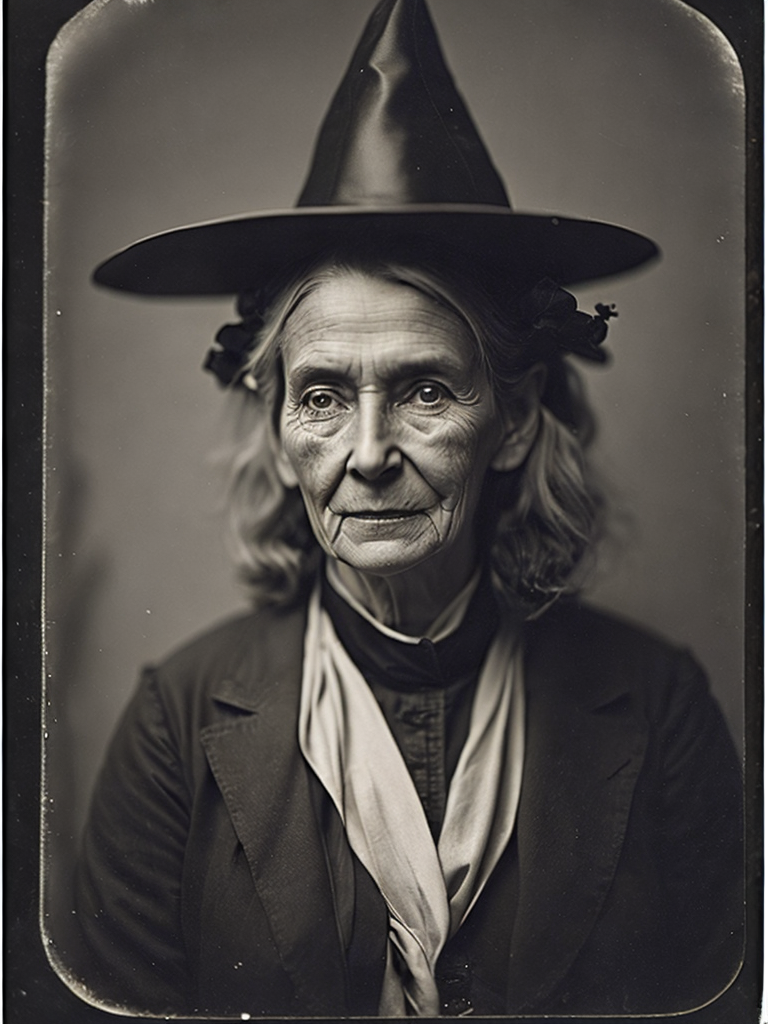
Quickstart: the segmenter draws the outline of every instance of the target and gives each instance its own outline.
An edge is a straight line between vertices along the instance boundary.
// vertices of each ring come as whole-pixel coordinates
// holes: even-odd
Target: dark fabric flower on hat
[[[597,316],[592,316],[579,310],[574,296],[550,279],[543,279],[525,296],[518,302],[519,315],[523,323],[530,327],[529,340],[536,343],[538,333],[542,340],[546,339],[563,350],[594,362],[605,363],[608,354],[600,347],[607,335],[609,318],[619,315],[613,305],[597,304],[596,308]]]
[[[264,322],[264,312],[270,301],[270,295],[265,287],[257,290],[240,293],[237,298],[237,312],[242,319],[240,323],[224,325],[217,333],[214,345],[207,353],[203,368],[215,374],[222,386],[228,387],[242,384],[242,371],[255,345],[256,337]]]
[[[209,349],[202,367],[215,374],[222,386],[230,386],[237,383],[242,370],[253,347],[255,338],[255,326],[243,323],[224,325],[216,334],[215,344]]]

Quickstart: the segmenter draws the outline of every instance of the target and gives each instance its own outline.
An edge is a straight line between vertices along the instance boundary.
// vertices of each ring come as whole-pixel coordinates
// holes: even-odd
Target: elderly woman
[[[685,652],[581,605],[572,594],[599,531],[601,503],[585,469],[591,421],[568,357],[601,358],[610,307],[587,316],[562,285],[638,266],[656,251],[645,238],[608,225],[515,215],[451,78],[422,0],[383,0],[374,13],[322,129],[309,179],[296,211],[182,229],[139,242],[99,268],[96,280],[114,287],[165,294],[239,292],[240,322],[221,329],[206,366],[239,395],[248,427],[233,460],[230,507],[238,561],[257,598],[255,612],[226,623],[147,671],[120,725],[96,790],[79,872],[77,912],[84,942],[79,971],[93,1000],[154,1014],[346,1016],[671,1013],[715,998],[735,976],[741,959],[740,773],[727,731],[699,669]]]

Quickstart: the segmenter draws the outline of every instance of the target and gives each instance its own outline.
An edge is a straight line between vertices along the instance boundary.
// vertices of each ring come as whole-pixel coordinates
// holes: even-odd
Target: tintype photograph
[[[44,268],[45,446],[40,935],[50,966],[90,1022],[114,1014],[152,1018],[641,1018],[717,1012],[741,972],[746,950],[745,787],[746,90],[739,57],[724,32],[694,5],[666,0],[94,0],[64,24],[47,53]]]

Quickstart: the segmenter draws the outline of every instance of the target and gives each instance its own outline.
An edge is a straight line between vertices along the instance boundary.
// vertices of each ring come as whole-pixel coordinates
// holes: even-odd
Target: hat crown
[[[348,206],[401,206],[413,204],[477,204],[510,207],[506,191],[445,62],[430,15],[423,0],[381,0],[371,16],[320,130],[308,176],[297,207]]]

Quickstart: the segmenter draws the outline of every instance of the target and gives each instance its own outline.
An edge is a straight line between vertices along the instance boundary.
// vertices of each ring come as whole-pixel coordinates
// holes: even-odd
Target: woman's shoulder
[[[706,690],[707,682],[705,674],[693,655],[686,647],[664,637],[655,631],[576,599],[569,598],[557,602],[539,618],[527,624],[526,642],[528,663],[539,676],[572,682],[577,675],[582,685],[600,693],[620,689],[663,700],[674,689]]]
[[[146,668],[145,672],[164,693],[181,699],[239,691],[243,700],[256,693],[263,680],[295,677],[300,670],[306,614],[302,605],[284,609],[272,606],[258,608],[228,617],[176,647],[165,657]]]
[[[564,597],[553,604],[542,614],[528,623],[529,634],[544,641],[556,632],[562,643],[567,643],[571,647],[594,651],[596,646],[605,654],[613,653],[624,655],[629,651],[648,657],[677,658],[685,648],[650,628],[614,612],[604,610],[576,597]]]

